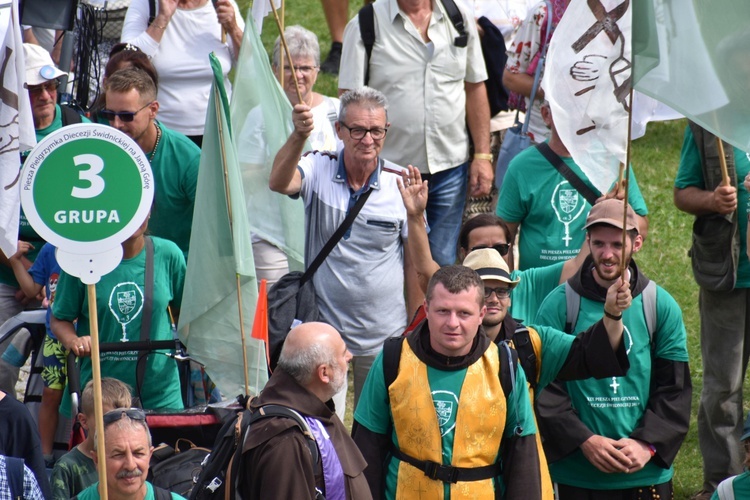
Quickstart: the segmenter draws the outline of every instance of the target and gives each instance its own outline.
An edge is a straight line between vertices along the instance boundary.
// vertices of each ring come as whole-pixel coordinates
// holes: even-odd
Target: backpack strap
[[[512,341],[519,361],[526,375],[527,381],[533,390],[537,388],[537,358],[531,338],[529,329],[524,324],[519,323],[513,335]]]
[[[15,457],[6,456],[5,458],[7,479],[12,500],[22,500],[24,497],[24,489],[23,485],[24,481],[24,463],[23,459]]]
[[[320,454],[313,433],[303,416],[294,409],[281,405],[269,404],[260,407],[252,412],[248,426],[250,429],[253,423],[264,418],[276,417],[291,418],[300,429],[305,438],[312,457],[313,463],[316,468],[320,465]]]
[[[172,496],[171,492],[165,489],[158,486],[151,484],[154,491],[155,500],[171,500]]]
[[[72,108],[66,105],[60,105],[62,126],[73,124],[82,123],[82,119],[81,115]]]
[[[384,343],[383,348],[383,369],[384,381],[387,395],[387,390],[396,380],[398,373],[403,344],[405,340],[405,336],[400,336],[387,339]]]
[[[567,281],[564,285],[565,286],[566,306],[566,322],[564,331],[569,334],[572,334],[576,325],[580,306],[580,295],[572,289],[572,288]]]
[[[735,475],[720,482],[717,488],[717,494],[720,500],[735,500],[733,485],[734,480],[736,477]]]
[[[507,341],[503,341],[498,344],[499,353],[500,381],[507,401],[514,390],[516,385],[516,370],[518,366],[518,354],[515,349],[512,349]],[[517,406],[514,405],[515,410],[514,415],[515,420],[514,435],[520,436],[523,430],[520,420]]]
[[[656,301],[657,299],[657,288],[655,282],[650,280],[649,282],[641,294],[644,317],[646,322],[650,340],[652,345],[652,349],[655,349],[654,338],[656,331],[658,318]]]
[[[449,19],[458,33],[458,36],[454,38],[454,45],[461,48],[466,47],[468,42],[468,35],[465,29],[463,16],[461,14],[454,0],[441,0],[441,2]]]
[[[369,82],[369,72],[370,60],[375,40],[374,12],[373,3],[367,3],[359,10],[358,17],[360,31],[360,35],[364,45],[366,57],[365,58],[365,70],[364,85],[367,86]]]

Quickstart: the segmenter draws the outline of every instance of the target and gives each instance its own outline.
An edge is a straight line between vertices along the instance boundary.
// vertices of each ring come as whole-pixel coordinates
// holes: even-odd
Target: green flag
[[[750,151],[750,77],[750,57],[747,52],[750,45],[750,3],[746,0],[717,0],[709,2],[698,0],[633,0],[633,46],[634,66],[633,75],[636,89],[668,105],[715,134],[743,150]]]
[[[261,342],[250,337],[257,298],[257,288],[244,191],[228,114],[229,109],[220,64],[212,53],[210,59],[215,78],[211,90],[204,135],[195,204],[190,254],[180,314],[180,338],[186,345],[191,356],[204,364],[209,375],[225,395],[230,397],[245,392],[240,319],[240,295],[249,366],[248,375],[251,394],[257,394],[267,380],[264,348]]]
[[[282,249],[287,255],[291,270],[301,270],[304,262],[304,208],[301,200],[288,197],[271,191],[267,186],[274,157],[293,130],[291,119],[292,107],[274,75],[267,54],[256,30],[255,25],[250,15],[247,20],[242,48],[237,66],[231,107],[232,125],[236,139],[238,158],[241,169],[249,222],[252,233]]]

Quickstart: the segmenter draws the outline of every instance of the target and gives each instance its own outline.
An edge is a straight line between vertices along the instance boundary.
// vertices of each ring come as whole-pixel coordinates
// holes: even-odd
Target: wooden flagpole
[[[624,281],[626,279],[625,274],[627,267],[627,263],[624,258],[627,241],[627,212],[629,201],[629,175],[631,159],[631,136],[632,126],[633,104],[633,88],[631,84],[629,95],[629,104],[628,123],[626,151],[626,161],[624,167],[621,163],[620,170],[620,176],[618,190],[619,192],[620,186],[624,185],[623,212],[622,249],[622,256],[620,265],[621,269],[621,276]]]
[[[94,284],[87,284],[88,309],[90,328],[92,373],[94,396],[94,403],[96,427],[97,431],[96,438],[98,464],[99,488],[99,495],[102,500],[107,500],[108,496],[107,490],[106,461],[103,415],[99,342],[98,323],[96,300],[96,289]]]
[[[296,93],[297,93],[299,103],[303,104],[305,103],[300,92],[298,82],[291,55],[286,42],[283,25],[280,19],[276,8],[273,1],[270,1],[271,8],[280,34],[280,41],[291,67],[291,74],[294,81]],[[284,71],[283,64],[279,71]]]
[[[236,286],[238,303],[239,323],[241,339],[245,396],[249,396],[248,364],[246,346],[246,337],[244,325],[244,316],[242,303],[241,284],[240,273],[236,273]],[[226,154],[224,142],[221,139],[219,142],[220,146],[224,181],[225,193],[227,201],[227,207],[230,229],[230,233],[233,229],[233,217],[231,203],[231,197],[228,178],[228,171],[226,161]],[[218,90],[214,88],[215,109],[219,110],[222,105],[219,96]],[[221,119],[217,119],[219,137],[223,137],[223,127]]]

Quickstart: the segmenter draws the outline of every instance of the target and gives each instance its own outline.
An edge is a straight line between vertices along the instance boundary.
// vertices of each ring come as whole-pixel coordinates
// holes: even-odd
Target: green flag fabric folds
[[[231,106],[232,124],[236,139],[238,159],[242,172],[242,177],[250,229],[255,236],[271,243],[284,251],[289,260],[290,270],[302,270],[304,261],[304,209],[302,201],[273,192],[267,186],[274,157],[293,130],[291,119],[292,107],[272,71],[268,56],[256,31],[252,19],[248,18],[241,52],[237,67]]]
[[[742,150],[750,151],[750,57],[747,52],[750,47],[750,3],[746,0],[718,0],[709,2],[697,0],[633,0],[633,30],[634,80],[636,89],[666,104]]]
[[[180,338],[186,345],[191,356],[204,364],[209,375],[225,396],[231,397],[245,392],[240,327],[240,307],[242,308],[247,350],[249,388],[251,394],[257,394],[268,381],[263,343],[250,337],[257,298],[257,288],[245,196],[229,119],[229,108],[219,62],[212,54],[210,58],[215,77],[210,94],[197,188],[189,259],[180,317]]]

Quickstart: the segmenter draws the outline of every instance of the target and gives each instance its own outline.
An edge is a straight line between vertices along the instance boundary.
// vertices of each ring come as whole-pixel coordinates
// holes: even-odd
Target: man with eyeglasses
[[[111,125],[135,140],[150,161],[155,185],[154,205],[149,223],[149,233],[172,241],[178,245],[187,259],[188,255],[199,164],[201,151],[187,136],[166,127],[156,119],[159,108],[156,85],[146,72],[138,68],[128,68],[116,72],[108,78],[105,87],[105,109],[100,112],[100,116],[109,121]]]
[[[106,413],[103,417],[106,465],[100,464],[97,449],[97,440],[95,439],[92,457],[97,467],[106,466],[107,498],[125,500],[179,500],[185,498],[175,493],[171,493],[146,481],[149,469],[149,464],[153,449],[151,436],[143,410],[135,408],[119,408]],[[79,500],[96,500],[100,498],[98,481],[75,496]]]
[[[313,280],[322,319],[340,332],[353,356],[355,403],[370,367],[384,340],[401,333],[407,322],[407,312],[404,291],[405,282],[408,291],[416,289],[412,281],[411,264],[405,248],[407,235],[406,213],[396,185],[403,169],[379,157],[388,129],[387,102],[383,94],[371,88],[365,87],[342,94],[337,132],[345,147],[337,152],[309,152],[300,158],[306,139],[314,128],[313,116],[307,104],[296,104],[293,113],[294,130],[274,159],[269,185],[272,190],[291,196],[302,196],[306,213],[306,262],[308,266],[344,219],[361,195],[371,192],[352,225],[314,275]]]

